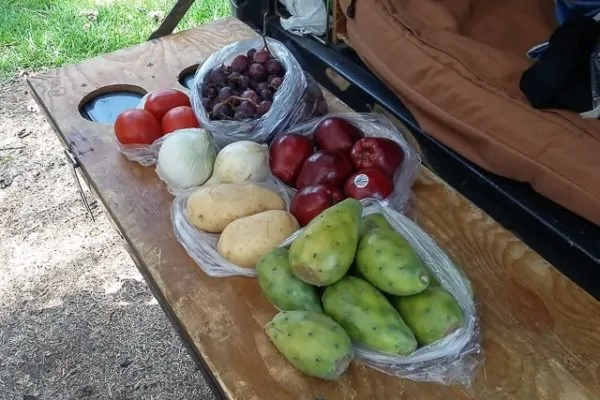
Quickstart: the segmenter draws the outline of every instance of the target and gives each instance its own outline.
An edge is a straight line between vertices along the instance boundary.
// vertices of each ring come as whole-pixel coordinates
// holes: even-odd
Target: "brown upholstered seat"
[[[485,169],[506,177],[530,183],[538,192],[600,226],[600,120],[583,120],[577,113],[556,110],[538,111],[530,106],[518,86],[521,74],[531,63],[525,52],[532,46],[548,39],[556,26],[552,0],[357,0],[355,17],[348,20],[348,37],[353,47],[369,67],[405,102],[425,131]],[[342,10],[346,9],[351,0],[341,0]]]

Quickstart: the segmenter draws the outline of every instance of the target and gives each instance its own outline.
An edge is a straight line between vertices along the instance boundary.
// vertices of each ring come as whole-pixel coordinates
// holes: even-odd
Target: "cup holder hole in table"
[[[118,84],[103,87],[93,91],[84,97],[79,104],[79,111],[82,117],[90,121],[103,124],[114,124],[117,117],[123,110],[136,108],[142,98],[148,91],[138,86],[132,85]]]
[[[195,64],[183,69],[179,74],[178,76],[178,80],[181,85],[190,90],[192,89],[194,77],[199,65]]]

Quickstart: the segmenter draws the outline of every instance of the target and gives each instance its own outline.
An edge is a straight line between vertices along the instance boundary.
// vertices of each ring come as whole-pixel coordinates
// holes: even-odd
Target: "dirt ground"
[[[142,400],[159,399],[180,400],[213,398],[200,373],[128,255],[121,240],[88,191],[96,221],[92,221],[85,211],[57,138],[28,92],[25,80],[21,79],[0,85],[0,400],[84,400],[99,399]]]

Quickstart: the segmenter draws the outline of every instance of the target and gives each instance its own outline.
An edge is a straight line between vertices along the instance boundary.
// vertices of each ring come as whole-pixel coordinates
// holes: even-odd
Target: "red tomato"
[[[183,92],[173,89],[157,89],[150,93],[144,105],[145,110],[151,112],[160,122],[164,116],[170,109],[180,106],[191,106],[189,97]]]
[[[114,131],[119,142],[123,144],[150,144],[163,135],[159,121],[148,111],[140,109],[130,109],[120,113],[117,118],[114,125]]]
[[[192,108],[188,106],[180,106],[172,109],[168,111],[165,115],[162,120],[162,130],[164,134],[172,132],[178,129],[191,128],[200,128],[200,125],[198,121]]]

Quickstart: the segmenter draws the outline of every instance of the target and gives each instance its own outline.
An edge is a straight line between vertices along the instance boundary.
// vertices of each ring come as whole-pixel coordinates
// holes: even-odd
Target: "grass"
[[[0,0],[0,81],[5,81],[21,71],[36,70],[68,64],[145,41],[157,27],[174,4],[176,0]],[[186,29],[230,14],[230,10],[228,0],[197,0],[180,23],[177,30]]]

